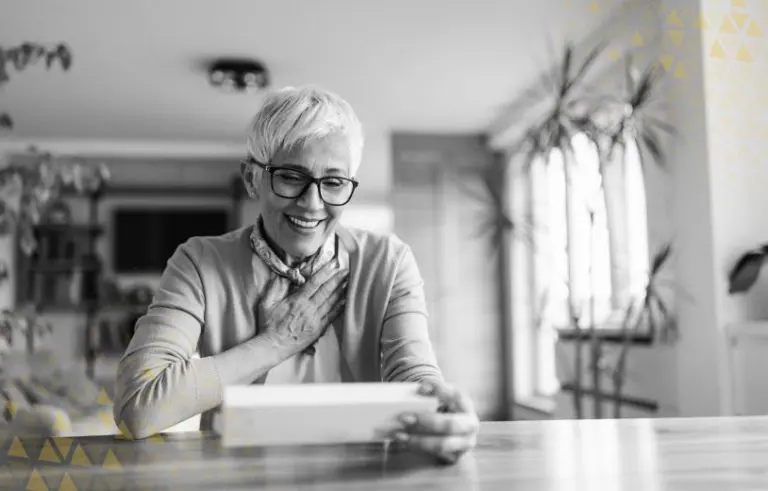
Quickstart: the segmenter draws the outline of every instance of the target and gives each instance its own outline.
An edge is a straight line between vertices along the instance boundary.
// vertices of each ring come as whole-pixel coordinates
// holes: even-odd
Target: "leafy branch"
[[[72,66],[73,58],[70,48],[65,44],[47,45],[30,42],[25,42],[20,45],[8,48],[0,47],[0,87],[9,82],[11,71],[21,72],[30,66],[35,65],[42,61],[48,71],[58,64],[64,71],[68,71]],[[11,130],[15,124],[12,118],[7,112],[0,112],[0,129]]]

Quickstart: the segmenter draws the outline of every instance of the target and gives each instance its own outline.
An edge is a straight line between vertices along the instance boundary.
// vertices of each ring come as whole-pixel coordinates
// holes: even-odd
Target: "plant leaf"
[[[64,71],[68,71],[72,64],[72,54],[70,48],[65,44],[60,44],[57,48],[57,54],[60,61],[62,67]]]
[[[568,92],[584,78],[594,63],[605,48],[606,44],[604,41],[596,45],[589,53],[582,63],[574,76],[568,82],[566,92]]]
[[[650,275],[651,278],[655,278],[656,276],[666,263],[669,258],[672,251],[672,247],[671,244],[664,244],[656,253],[653,257]]]
[[[644,130],[641,134],[642,141],[649,152],[654,159],[660,166],[664,167],[665,161],[663,151],[661,150],[661,146],[651,128],[644,128]]]
[[[5,129],[9,130],[13,129],[14,123],[13,125],[13,121],[11,117],[8,113],[0,113],[0,129]]]
[[[657,128],[667,134],[673,136],[677,134],[676,129],[670,124],[654,116],[644,116],[644,124],[653,128]]]
[[[757,280],[768,255],[763,249],[758,249],[747,252],[739,259],[729,275],[729,294],[740,293],[744,293],[751,289]]]

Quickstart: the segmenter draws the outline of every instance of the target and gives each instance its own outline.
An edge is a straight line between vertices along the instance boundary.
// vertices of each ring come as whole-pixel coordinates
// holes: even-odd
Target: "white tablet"
[[[392,437],[392,433],[402,427],[398,417],[407,413],[436,412],[439,403],[435,397],[418,394],[418,383],[339,383],[332,384],[266,385],[232,386],[225,388],[218,429],[223,447],[327,444],[383,441]]]

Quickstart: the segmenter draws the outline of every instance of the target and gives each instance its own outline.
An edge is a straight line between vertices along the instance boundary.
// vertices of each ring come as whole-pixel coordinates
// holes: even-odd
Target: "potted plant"
[[[32,349],[34,338],[51,331],[50,324],[41,320],[35,305],[6,306],[0,313],[0,336],[5,345],[0,347],[0,381],[2,385],[6,412],[15,428],[20,430],[46,434],[58,434],[70,428],[70,416],[76,413],[73,408],[96,401],[93,384],[89,384],[70,370],[63,370],[45,353],[8,353],[11,345],[25,338],[28,351]],[[92,165],[80,159],[60,157],[31,146],[24,156],[0,155],[0,237],[11,238],[12,245],[7,251],[13,253],[17,240],[21,254],[32,255],[36,249],[35,230],[47,205],[55,200],[65,191],[85,192],[101,185],[110,176],[104,164]],[[48,69],[58,64],[66,71],[72,66],[72,55],[65,43],[50,47],[28,42],[11,48],[0,47],[0,87],[9,82],[11,70],[20,72],[42,60]],[[12,261],[10,257],[1,257],[0,262],[0,288],[8,288]],[[0,128],[10,132],[15,123],[9,113],[1,112],[0,117]],[[49,390],[45,384],[74,389],[68,396],[57,395],[58,390]],[[9,363],[7,357],[14,357]]]
[[[567,185],[571,185],[578,165],[572,144],[574,135],[583,134],[598,148],[601,175],[611,165],[626,165],[626,149],[628,144],[635,143],[640,151],[643,167],[652,162],[664,167],[665,162],[661,135],[674,133],[672,128],[651,111],[660,80],[658,69],[653,65],[638,74],[628,53],[625,94],[617,95],[595,90],[588,84],[588,75],[593,71],[604,45],[600,44],[590,51],[581,63],[576,63],[573,44],[566,44],[559,67],[541,84],[549,91],[549,95],[535,91],[524,96],[514,107],[522,113],[540,103],[543,96],[551,99],[551,108],[544,118],[532,126],[518,143],[512,147],[512,153],[522,157],[524,169],[528,170],[538,158],[548,164],[552,152],[559,151],[563,158]],[[583,335],[584,308],[571,295],[568,306],[575,347],[573,402],[576,418],[583,417],[583,381],[584,377],[583,342],[589,341],[589,368],[593,380],[596,417],[601,417],[602,405],[600,386],[601,373],[606,365],[595,319],[594,294],[589,295],[590,319],[587,335]],[[475,168],[476,179],[484,185],[487,219],[481,222],[486,236],[496,248],[507,249],[509,234],[522,232],[521,223],[508,216],[505,193],[509,192],[506,187],[505,169]],[[636,302],[644,306],[646,314],[637,313],[629,318],[635,323],[640,316],[648,319],[648,308],[661,308],[653,285],[658,270],[667,262],[671,248],[665,247],[655,255],[644,300]],[[629,345],[625,342],[616,369],[614,391],[622,392]],[[566,200],[566,213],[570,215],[570,207],[587,205]],[[568,224],[567,243],[572,242],[575,231]],[[623,327],[628,333],[635,324]],[[606,195],[602,187],[602,199]]]
[[[729,294],[735,294],[746,293],[751,289],[758,279],[764,265],[768,260],[768,243],[759,246],[746,252],[740,256],[729,273]]]

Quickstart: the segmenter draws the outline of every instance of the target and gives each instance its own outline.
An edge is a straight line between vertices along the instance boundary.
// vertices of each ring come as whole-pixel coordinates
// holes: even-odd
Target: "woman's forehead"
[[[310,139],[292,146],[276,155],[273,164],[275,165],[292,167],[313,172],[332,173],[350,173],[352,154],[348,139],[337,135],[330,135],[325,137]]]

